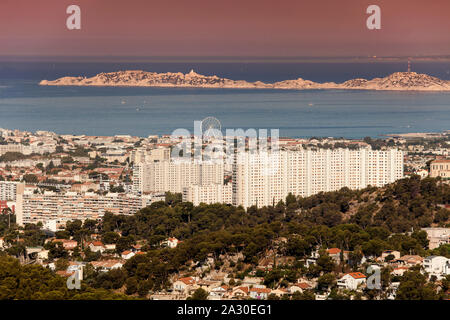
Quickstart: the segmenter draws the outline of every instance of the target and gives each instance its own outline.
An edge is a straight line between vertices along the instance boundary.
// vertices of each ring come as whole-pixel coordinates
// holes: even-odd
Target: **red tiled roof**
[[[341,252],[342,251],[338,248],[329,248],[331,249],[327,249],[328,254],[337,254]]]
[[[195,280],[191,277],[184,277],[186,278],[181,278],[177,280],[180,281],[186,284],[186,285],[190,285],[195,283]]]
[[[352,272],[354,273],[349,273],[347,274],[351,276],[355,279],[359,279],[366,278],[366,276],[360,272]]]

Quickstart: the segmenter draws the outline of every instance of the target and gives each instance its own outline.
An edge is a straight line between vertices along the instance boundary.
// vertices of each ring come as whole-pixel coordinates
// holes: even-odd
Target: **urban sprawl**
[[[76,273],[81,279],[83,293],[102,289],[109,294],[98,298],[197,299],[415,299],[447,299],[450,282],[450,185],[450,132],[391,135],[381,139],[307,138],[279,138],[279,150],[253,153],[245,149],[232,155],[233,161],[178,161],[171,152],[182,139],[171,135],[140,137],[126,135],[106,136],[67,135],[44,131],[30,132],[0,129],[0,241],[1,259],[18,259],[22,269],[39,264],[52,276],[65,279]],[[373,289],[371,273],[366,270],[380,271],[379,286]],[[63,288],[60,298],[72,298],[75,291]],[[205,140],[203,148],[211,141]]]

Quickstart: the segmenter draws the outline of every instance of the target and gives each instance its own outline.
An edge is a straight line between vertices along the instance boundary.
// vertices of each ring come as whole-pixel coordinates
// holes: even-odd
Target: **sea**
[[[354,78],[367,78],[382,77],[397,71],[406,71],[407,64],[403,62],[256,62],[249,61],[225,62],[64,62],[57,61],[24,62],[0,62],[0,128],[15,129],[31,131],[46,130],[60,134],[111,135],[131,135],[145,137],[152,135],[171,134],[175,129],[183,128],[193,133],[195,122],[212,116],[219,120],[223,129],[278,129],[282,137],[329,137],[362,138],[368,136],[375,138],[388,134],[415,132],[440,132],[450,129],[450,92],[401,92],[342,90],[301,90],[169,88],[92,87],[38,86],[41,79],[53,80],[63,76],[92,76],[98,73],[122,70],[140,70],[160,72],[188,72],[192,69],[201,74],[218,76],[238,80],[273,82],[290,79],[302,78],[319,82],[333,81],[340,82]],[[413,64],[413,71],[429,74],[450,81],[450,62],[418,62]]]

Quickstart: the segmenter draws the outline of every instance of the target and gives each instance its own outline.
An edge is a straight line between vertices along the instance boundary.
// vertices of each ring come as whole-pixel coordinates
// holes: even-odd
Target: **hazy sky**
[[[228,56],[318,56],[391,55],[439,55],[450,54],[450,0],[217,0],[48,0],[31,1],[26,0],[0,0],[0,55],[37,55],[68,56],[81,55],[176,56],[197,55]],[[366,29],[366,8],[372,4],[380,5],[382,12],[382,29],[377,31]],[[82,29],[70,31],[66,29],[66,7],[74,3],[81,7]]]

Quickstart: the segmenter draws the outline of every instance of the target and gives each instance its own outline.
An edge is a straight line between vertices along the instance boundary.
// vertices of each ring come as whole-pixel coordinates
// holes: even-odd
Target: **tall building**
[[[140,163],[135,165],[133,173],[133,188],[136,193],[153,192],[165,192],[182,193],[184,188],[194,185],[219,184],[223,184],[224,174],[224,164],[210,163],[200,163],[192,161],[168,161],[163,161],[144,163]]]
[[[2,200],[15,201],[17,192],[23,192],[24,188],[24,184],[19,182],[9,181],[0,181],[0,200]]]
[[[317,150],[281,151],[273,154],[267,153],[243,153],[235,155],[235,162],[233,168],[233,205],[241,205],[246,208],[253,205],[262,206],[273,205],[284,199],[290,192],[294,195],[307,196],[321,192],[334,191],[346,187],[353,189],[360,189],[369,185],[380,186],[393,182],[403,177],[403,152],[395,149],[384,151],[376,151],[368,149],[353,150],[345,149],[321,149]]]
[[[183,189],[183,201],[192,202],[196,207],[201,203],[211,204],[214,203],[221,203],[232,204],[232,184],[230,183],[228,184],[218,184],[198,185],[194,185],[187,187]]]

